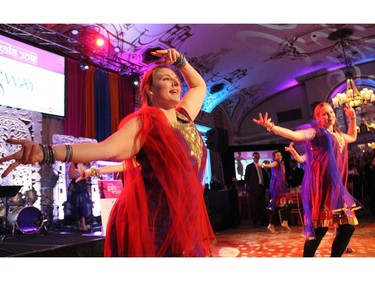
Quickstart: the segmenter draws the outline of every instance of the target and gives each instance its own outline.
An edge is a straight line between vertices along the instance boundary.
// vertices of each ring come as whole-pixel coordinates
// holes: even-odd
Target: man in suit
[[[253,152],[253,163],[246,166],[245,175],[245,185],[249,192],[250,198],[250,218],[252,222],[254,227],[258,227],[266,222],[266,206],[265,193],[266,171],[262,168],[257,166],[255,163],[259,163],[260,155],[258,152]]]
[[[300,186],[302,183],[303,178],[304,174],[304,170],[302,168],[298,167],[297,162],[295,159],[291,159],[289,162],[289,166],[290,168],[291,169],[287,170],[287,179],[288,187],[290,188],[294,188]]]

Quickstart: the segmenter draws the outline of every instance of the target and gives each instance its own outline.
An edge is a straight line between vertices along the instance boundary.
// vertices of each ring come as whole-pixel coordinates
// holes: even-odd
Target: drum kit
[[[30,189],[23,193],[19,192],[19,191],[22,186],[0,186],[0,220],[2,220],[2,225],[6,233],[9,226],[12,230],[13,236],[16,230],[20,231],[23,234],[28,234],[38,232],[43,227],[44,221],[44,217],[41,211],[33,205],[39,197],[35,189]]]

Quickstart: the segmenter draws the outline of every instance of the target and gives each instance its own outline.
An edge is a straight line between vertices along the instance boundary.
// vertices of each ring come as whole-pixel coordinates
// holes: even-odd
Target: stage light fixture
[[[85,71],[89,69],[89,65],[84,63],[81,63],[80,66],[81,70]]]
[[[103,47],[105,44],[105,40],[104,39],[99,37],[99,38],[96,39],[96,45],[99,47]]]
[[[140,81],[140,75],[137,73],[132,73],[130,76],[132,82],[134,86],[138,86]]]

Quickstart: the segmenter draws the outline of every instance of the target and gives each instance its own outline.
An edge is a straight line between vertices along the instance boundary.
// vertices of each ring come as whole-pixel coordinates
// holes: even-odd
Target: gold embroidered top
[[[329,131],[331,135],[335,137],[339,145],[340,151],[341,154],[345,145],[345,140],[344,138],[340,132],[332,132],[329,130],[327,131]]]
[[[190,121],[186,116],[181,113],[177,111],[176,112],[177,120],[176,124],[171,123],[171,126],[181,134],[184,138],[189,146],[191,155],[192,156],[197,160],[198,166],[198,170],[201,166],[201,162],[203,154],[203,149],[202,151],[203,143],[202,139],[201,137],[193,122]]]

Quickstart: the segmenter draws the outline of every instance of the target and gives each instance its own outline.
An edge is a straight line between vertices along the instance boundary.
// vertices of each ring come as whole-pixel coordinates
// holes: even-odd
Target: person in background
[[[253,162],[247,165],[245,171],[245,178],[244,180],[246,187],[245,189],[249,191],[250,199],[250,218],[252,223],[254,227],[259,227],[262,223],[263,219],[266,215],[265,209],[266,205],[265,198],[265,180],[264,175],[266,172],[264,169],[257,165],[259,162],[260,156],[259,152],[253,152]]]
[[[371,216],[375,216],[375,150],[374,148],[370,161],[370,163],[367,163],[364,168],[364,179],[366,192],[368,196],[369,204],[369,208],[370,214]]]
[[[297,162],[295,159],[291,159],[289,162],[289,167],[290,169],[286,171],[288,187],[291,188],[295,188],[301,186],[304,174],[304,170],[302,168],[298,167]]]
[[[89,182],[85,180],[79,181],[80,174],[79,170],[84,169],[89,166],[89,164],[71,163],[69,167],[69,171],[68,174],[70,181],[67,191],[67,200],[64,204],[64,219],[66,220],[70,218],[75,220],[78,230],[85,232],[89,230],[88,226],[86,224],[86,218],[92,214],[92,203],[89,192],[90,184]]]
[[[264,115],[259,112],[259,119],[252,119],[257,124],[266,127],[268,131],[293,141],[304,142],[306,147],[304,156],[306,160],[302,189],[302,198],[304,213],[304,221],[305,227],[304,232],[305,238],[303,257],[313,257],[330,225],[337,226],[337,233],[332,244],[331,257],[341,257],[346,249],[358,223],[355,212],[360,206],[359,202],[348,192],[346,187],[348,175],[348,161],[347,144],[355,142],[357,137],[355,110],[348,105],[344,110],[350,122],[347,133],[342,132],[336,125],[336,116],[330,104],[324,102],[317,104],[314,110],[315,121],[307,128],[294,131],[280,126],[276,126],[269,117],[267,111]],[[297,156],[294,149],[291,154],[297,160]]]
[[[235,157],[235,163],[237,166],[237,173],[239,176],[240,177],[239,180],[243,180],[244,178],[244,167],[242,161],[242,160],[246,160],[246,159],[242,157],[241,152],[236,152],[234,153]]]
[[[124,118],[120,123],[118,131],[101,142],[54,145],[41,145],[30,140],[8,139],[9,144],[17,145],[21,148],[11,155],[0,158],[0,163],[13,160],[1,176],[6,176],[20,164],[51,164],[56,161],[85,163],[101,160],[107,160],[124,163],[124,189],[114,204],[109,217],[105,239],[104,252],[105,257],[119,256],[138,257],[207,257],[212,255],[212,247],[215,237],[208,216],[203,194],[204,190],[203,181],[207,152],[204,142],[195,125],[194,121],[201,109],[207,90],[205,82],[199,73],[191,66],[182,53],[173,49],[152,51],[151,55],[163,59],[143,75],[139,89],[142,105],[140,109]],[[170,65],[174,65],[186,82],[188,89],[183,96],[181,82],[178,74]],[[93,169],[92,176],[100,176],[99,171]]]
[[[282,155],[280,151],[273,151],[273,162],[269,164],[261,163],[263,164],[257,164],[259,167],[266,168],[271,170],[271,175],[269,187],[270,198],[269,202],[267,206],[269,222],[267,229],[273,233],[277,233],[274,227],[277,219],[278,213],[277,211],[281,208],[284,210],[282,218],[281,226],[286,229],[290,231],[291,230],[288,224],[290,210],[288,202],[288,194],[287,185],[285,177],[285,168],[284,163],[282,159]]]
[[[264,168],[265,174],[263,174],[264,178],[264,184],[266,192],[268,191],[269,193],[269,188],[270,180],[271,176],[270,169],[268,168]],[[264,166],[265,167],[266,165],[271,163],[269,160],[265,160],[261,163],[266,164]]]
[[[211,190],[218,190],[222,189],[222,185],[219,179],[213,175],[212,174],[210,183],[209,185]]]
[[[347,186],[349,191],[354,197],[359,199],[360,202],[364,202],[363,193],[362,195],[363,188],[362,184],[363,186],[362,174],[365,174],[363,173],[361,168],[359,162],[354,156],[348,158],[348,186]]]

